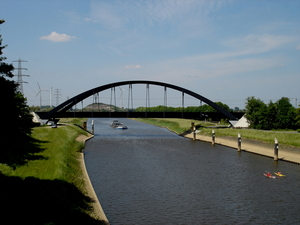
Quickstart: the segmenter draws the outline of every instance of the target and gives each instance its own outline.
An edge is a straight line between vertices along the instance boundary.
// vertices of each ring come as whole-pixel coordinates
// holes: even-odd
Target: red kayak
[[[264,173],[264,177],[265,176],[269,178],[276,178],[276,177],[269,173]]]

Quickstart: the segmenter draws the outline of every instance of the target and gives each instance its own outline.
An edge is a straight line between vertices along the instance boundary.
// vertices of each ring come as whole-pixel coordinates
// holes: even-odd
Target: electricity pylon
[[[18,66],[17,71],[18,69],[17,79],[18,87],[18,91],[24,95],[23,88],[23,83],[28,83],[24,81],[23,81],[22,77],[24,76],[28,76],[30,75],[26,75],[22,74],[22,70],[27,70],[27,68],[22,68],[21,63],[22,62],[27,62],[27,61],[19,59],[20,60],[11,61],[14,62],[18,62]]]

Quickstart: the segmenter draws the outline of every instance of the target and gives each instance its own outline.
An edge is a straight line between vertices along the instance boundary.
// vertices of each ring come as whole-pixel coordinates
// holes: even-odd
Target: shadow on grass
[[[1,215],[1,220],[7,224],[89,224],[108,224],[104,221],[96,220],[87,214],[91,210],[90,205],[93,201],[92,199],[85,195],[73,185],[61,180],[42,180],[31,177],[25,178],[24,180],[18,177],[10,177],[0,174],[0,201],[2,206]]]
[[[46,159],[46,158],[40,155],[36,155],[36,153],[39,153],[45,150],[39,146],[43,143],[47,143],[45,141],[41,141],[33,138],[34,137],[28,136],[23,137],[25,138],[19,138],[15,136],[11,135],[5,140],[3,140],[7,143],[6,148],[2,149],[1,153],[0,162],[1,163],[5,164],[13,168],[14,169],[19,166],[25,165],[28,161],[33,160],[39,160]]]

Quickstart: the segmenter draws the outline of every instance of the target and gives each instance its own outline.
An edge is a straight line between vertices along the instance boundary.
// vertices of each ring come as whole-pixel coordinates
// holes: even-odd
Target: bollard
[[[87,125],[86,122],[83,122],[83,128],[86,132],[87,129]]]
[[[238,150],[240,153],[241,149],[241,136],[239,132],[238,134]]]
[[[91,125],[92,123],[92,134],[94,134],[94,122],[93,119]]]
[[[191,124],[191,131],[194,131],[195,125],[193,121]]]
[[[215,132],[216,131],[212,130],[212,144],[214,147],[215,143]]]
[[[193,130],[193,140],[196,140],[196,127],[194,127]]]
[[[278,145],[278,141],[275,137],[274,139],[275,140],[274,151],[274,161],[278,161],[278,147],[279,149]]]

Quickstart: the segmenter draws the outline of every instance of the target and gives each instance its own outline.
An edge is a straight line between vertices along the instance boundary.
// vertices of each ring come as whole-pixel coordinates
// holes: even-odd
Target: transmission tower
[[[59,99],[61,95],[60,90],[61,89],[55,89],[54,92],[55,90],[54,95],[55,99],[56,97],[56,106],[60,105],[59,104]]]
[[[27,61],[19,59],[20,60],[11,61],[14,62],[18,62],[18,66],[17,71],[18,69],[17,79],[18,87],[18,91],[24,95],[23,88],[23,83],[29,83],[24,81],[23,81],[22,77],[24,76],[28,76],[29,78],[29,75],[26,75],[22,74],[22,70],[27,70],[27,68],[22,68],[21,63],[22,62],[27,62]]]

